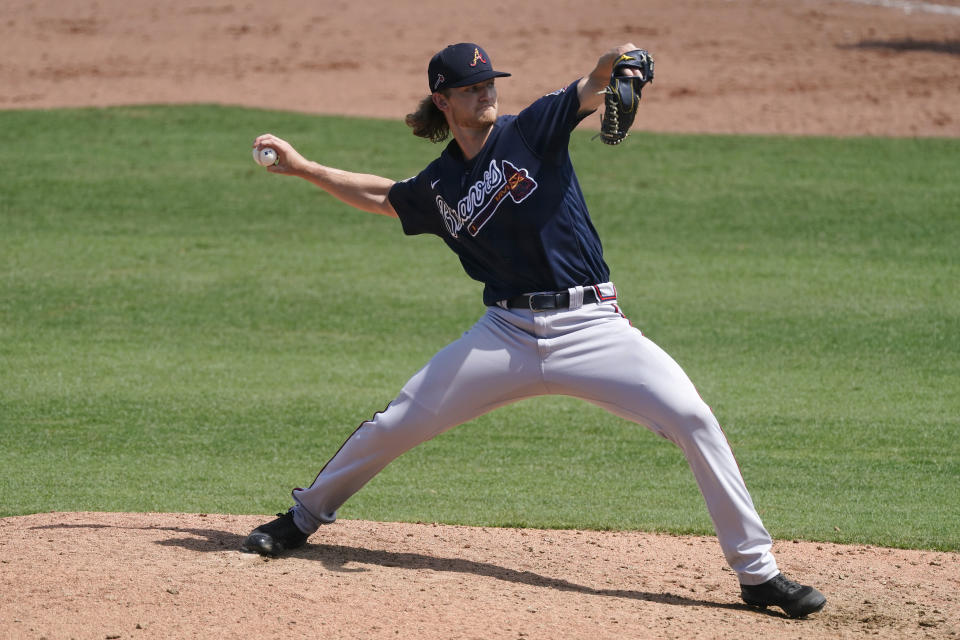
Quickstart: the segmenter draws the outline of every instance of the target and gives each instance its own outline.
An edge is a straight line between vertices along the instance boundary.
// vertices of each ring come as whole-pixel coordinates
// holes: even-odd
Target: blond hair
[[[433,102],[432,95],[428,95],[420,101],[416,110],[406,116],[405,123],[412,128],[415,136],[425,138],[434,143],[442,142],[448,138],[450,131],[445,115]],[[441,93],[446,94],[442,89]]]

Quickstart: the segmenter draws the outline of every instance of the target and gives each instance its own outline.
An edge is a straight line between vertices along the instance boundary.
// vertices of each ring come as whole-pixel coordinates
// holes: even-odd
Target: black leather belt
[[[506,307],[529,309],[533,311],[540,311],[570,309],[570,294],[566,291],[558,292],[525,294],[506,299]],[[595,289],[591,286],[583,289],[583,304],[590,304],[599,302]]]

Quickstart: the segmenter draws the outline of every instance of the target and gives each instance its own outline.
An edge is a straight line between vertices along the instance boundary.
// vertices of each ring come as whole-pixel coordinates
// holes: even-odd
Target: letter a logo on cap
[[[487,61],[480,52],[479,48],[475,48],[473,61],[470,65],[471,67],[475,67],[479,61],[480,62],[487,63]]]

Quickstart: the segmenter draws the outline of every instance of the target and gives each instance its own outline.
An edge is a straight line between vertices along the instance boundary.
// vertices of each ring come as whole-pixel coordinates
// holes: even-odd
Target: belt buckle
[[[539,293],[535,294],[530,294],[528,298],[528,306],[531,311],[535,313],[550,310],[554,310],[558,308],[556,297],[556,294],[550,293]],[[545,302],[549,301],[549,305],[542,306],[535,309],[534,300],[538,298]]]

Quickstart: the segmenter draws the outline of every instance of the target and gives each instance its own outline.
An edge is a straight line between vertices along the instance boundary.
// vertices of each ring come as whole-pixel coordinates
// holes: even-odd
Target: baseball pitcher
[[[496,408],[543,394],[576,396],[658,433],[681,448],[704,498],[725,558],[738,577],[743,600],[752,606],[778,606],[793,618],[821,610],[827,599],[814,588],[798,584],[781,574],[771,550],[771,539],[755,509],[729,445],[717,421],[681,367],[625,318],[568,151],[570,133],[586,116],[603,107],[600,137],[606,144],[621,144],[636,117],[642,91],[655,79],[652,55],[630,43],[604,53],[589,74],[540,98],[515,115],[499,115],[497,78],[511,75],[494,69],[488,54],[478,44],[462,43],[445,47],[428,62],[428,94],[405,120],[416,135],[438,143],[452,137],[437,159],[413,177],[397,182],[384,177],[339,170],[307,160],[288,142],[268,133],[255,138],[254,149],[274,148],[278,159],[268,172],[304,178],[354,208],[398,219],[404,234],[435,234],[458,256],[467,275],[483,283],[484,313],[468,332],[444,348],[412,376],[386,408],[360,424],[307,487],[293,490],[293,506],[278,518],[255,529],[244,542],[247,549],[263,554],[278,554],[301,546],[322,525],[335,522],[338,509],[391,461],[418,444]]]

